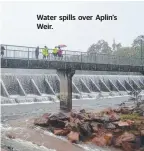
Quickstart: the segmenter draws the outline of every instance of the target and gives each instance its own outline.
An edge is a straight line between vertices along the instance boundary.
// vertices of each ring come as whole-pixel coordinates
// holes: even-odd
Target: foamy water
[[[26,148],[29,151],[34,151],[32,150],[39,151],[56,151],[56,149],[55,148],[51,149],[47,148],[41,144],[42,145],[38,145],[34,143],[34,139],[33,141],[32,139],[33,143],[31,141],[27,141],[27,139],[23,140],[18,138],[14,139],[10,139],[5,137],[2,137],[2,141],[5,145],[9,145],[14,148],[19,149],[19,151],[25,151]],[[75,146],[79,148],[79,147],[83,149],[83,150],[90,151],[118,151],[118,150],[111,148],[102,148],[92,144],[85,144],[81,142],[80,144],[72,144]],[[55,135],[51,132],[45,130],[41,130],[41,128],[39,127],[37,127],[33,129],[37,132],[41,132],[41,134],[47,135],[55,138],[65,142],[65,143],[69,143],[69,142],[66,137],[61,136],[57,136]],[[3,133],[6,132],[11,131],[15,131],[19,130],[20,134],[24,129],[25,128],[15,127],[10,127],[4,128],[2,125],[2,129]],[[25,134],[25,136],[28,135],[30,134]]]

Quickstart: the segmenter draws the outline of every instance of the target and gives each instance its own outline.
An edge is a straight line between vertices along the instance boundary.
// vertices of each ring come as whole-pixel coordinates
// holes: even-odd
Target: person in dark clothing
[[[63,56],[62,53],[63,52],[59,46],[58,48],[58,53],[59,59],[62,59]]]
[[[3,58],[4,54],[4,50],[5,50],[4,46],[1,46],[1,55]]]
[[[39,52],[39,46],[38,46],[35,51],[36,60],[37,58],[38,60]]]

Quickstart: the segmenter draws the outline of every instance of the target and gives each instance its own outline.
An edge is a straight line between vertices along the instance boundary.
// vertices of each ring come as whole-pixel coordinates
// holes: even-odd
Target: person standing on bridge
[[[56,59],[58,52],[58,48],[56,46],[53,50],[53,54]]]
[[[38,59],[39,53],[39,46],[37,46],[36,50],[35,48],[35,53],[36,59]]]
[[[62,56],[62,51],[60,47],[58,47],[58,58],[59,56],[62,60],[63,54]]]
[[[5,50],[4,46],[1,45],[1,56],[3,57],[4,56],[4,52]]]
[[[48,49],[46,45],[43,50],[42,48],[43,59],[49,58],[48,57]]]

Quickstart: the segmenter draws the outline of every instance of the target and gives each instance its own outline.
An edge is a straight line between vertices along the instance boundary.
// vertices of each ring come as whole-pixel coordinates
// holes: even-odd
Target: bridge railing
[[[133,56],[129,57],[125,56],[118,56],[110,54],[100,54],[94,53],[89,54],[86,52],[73,51],[63,50],[63,57],[54,57],[52,53],[52,49],[49,49],[49,55],[47,59],[47,60],[52,61],[57,61],[72,62],[76,62],[91,63],[108,64],[125,65],[141,66],[144,65],[144,59],[137,58]],[[3,43],[3,45],[5,48],[4,55],[3,57],[7,58],[22,59],[26,59],[30,60],[32,59],[36,59],[35,54],[35,49],[37,48],[33,47],[18,46],[10,45],[4,45]],[[37,59],[43,59],[42,50],[42,48],[40,48],[39,58]]]

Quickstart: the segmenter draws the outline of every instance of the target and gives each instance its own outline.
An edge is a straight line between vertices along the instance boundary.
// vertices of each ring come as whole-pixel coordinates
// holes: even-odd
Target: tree
[[[135,39],[134,40],[132,44],[133,47],[142,47],[142,42],[144,42],[144,35],[141,35],[139,36]]]
[[[102,40],[100,40],[95,44],[93,44],[89,47],[88,52],[89,53],[107,53],[107,54],[112,52],[111,48],[106,41]]]
[[[119,44],[116,44],[116,50],[119,50],[121,47],[122,49],[122,47],[121,43],[117,43]]]
[[[117,49],[117,51],[114,51],[113,54],[119,56],[123,56],[121,57],[125,56],[129,56],[131,52],[131,47],[124,47]]]

